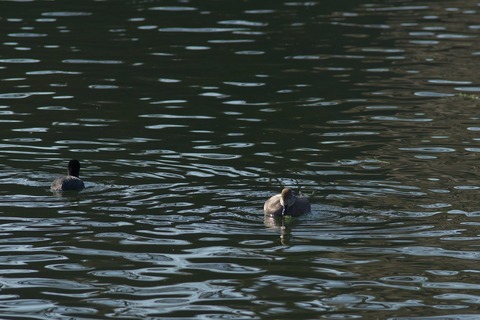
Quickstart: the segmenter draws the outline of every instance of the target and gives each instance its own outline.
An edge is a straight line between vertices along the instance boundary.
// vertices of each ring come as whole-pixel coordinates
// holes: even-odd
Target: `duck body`
[[[69,175],[57,178],[53,181],[51,186],[51,190],[56,191],[61,191],[76,190],[78,191],[84,189],[84,183],[80,178],[73,176]]]
[[[79,160],[72,160],[68,163],[67,172],[66,176],[59,177],[54,180],[51,185],[51,191],[65,191],[74,190],[79,191],[85,188],[84,183],[79,177],[80,165]]]
[[[266,201],[264,205],[264,211],[266,215],[276,217],[291,216],[296,217],[302,215],[311,211],[311,206],[307,198],[303,196],[296,196],[293,191],[289,188],[284,188],[281,193],[273,196]]]

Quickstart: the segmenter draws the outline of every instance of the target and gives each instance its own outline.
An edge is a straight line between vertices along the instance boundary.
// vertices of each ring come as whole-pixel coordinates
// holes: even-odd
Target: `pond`
[[[242,1],[236,0],[54,1],[5,1],[0,3],[0,259],[0,317],[7,319],[369,319],[476,319],[480,303],[479,226],[480,81],[477,71],[480,57],[480,6],[475,1]],[[309,196],[313,212],[298,218],[273,219],[263,216],[263,202],[286,186]],[[54,178],[65,173],[69,159],[79,159],[86,188],[80,192],[52,193],[49,187]]]

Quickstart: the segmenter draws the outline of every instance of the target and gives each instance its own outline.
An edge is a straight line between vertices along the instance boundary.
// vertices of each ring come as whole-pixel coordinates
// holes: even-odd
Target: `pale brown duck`
[[[290,216],[296,217],[311,211],[311,206],[307,198],[303,196],[296,196],[293,191],[289,188],[284,188],[281,193],[273,196],[266,201],[264,205],[264,211],[266,215],[277,217]]]

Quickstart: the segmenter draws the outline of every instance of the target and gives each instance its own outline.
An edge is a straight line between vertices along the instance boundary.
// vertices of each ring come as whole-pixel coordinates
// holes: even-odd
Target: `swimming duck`
[[[311,206],[307,198],[303,196],[296,196],[293,191],[289,188],[284,188],[281,193],[273,196],[266,201],[264,205],[264,211],[266,215],[277,217],[282,217],[288,215],[296,217],[306,213],[310,212]]]
[[[79,191],[84,188],[84,183],[79,177],[80,168],[80,164],[78,160],[70,160],[68,164],[67,171],[67,175],[65,176],[59,177],[54,180],[51,185],[51,190],[56,191],[76,190]]]

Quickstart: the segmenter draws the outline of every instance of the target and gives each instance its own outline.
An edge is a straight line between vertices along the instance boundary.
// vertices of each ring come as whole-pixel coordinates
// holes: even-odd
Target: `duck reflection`
[[[273,231],[280,233],[280,242],[284,245],[290,245],[292,227],[293,227],[297,224],[296,219],[289,217],[274,217],[266,215],[264,221],[265,226]]]

